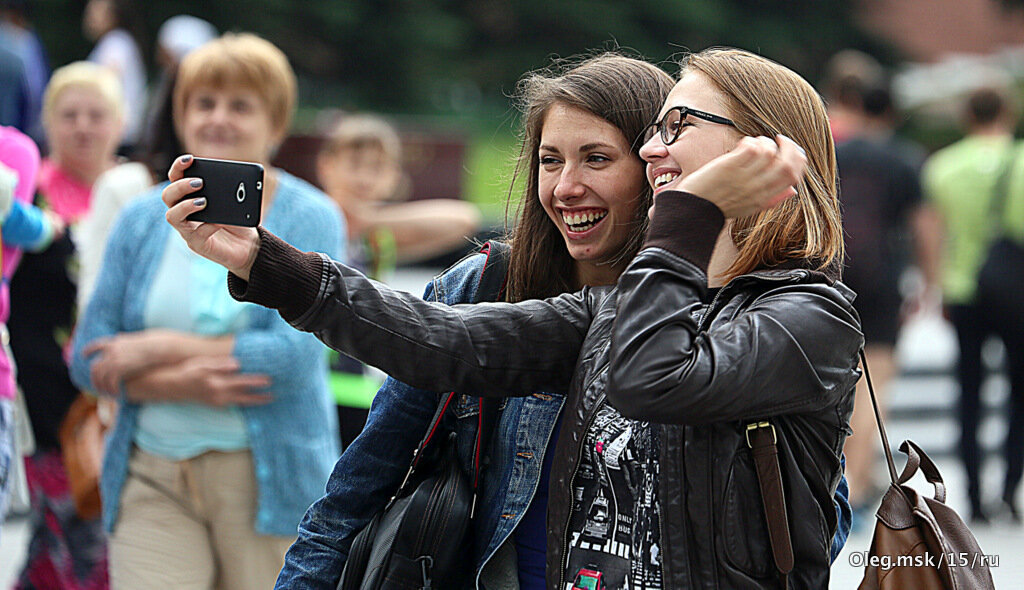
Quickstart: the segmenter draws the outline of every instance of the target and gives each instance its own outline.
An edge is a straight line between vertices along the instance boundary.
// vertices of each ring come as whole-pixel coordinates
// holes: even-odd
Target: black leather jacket
[[[660,194],[647,244],[614,287],[589,288],[547,300],[448,307],[389,289],[324,256],[300,253],[261,229],[261,249],[247,284],[232,276],[228,281],[235,297],[276,307],[291,324],[417,388],[452,390],[474,395],[526,395],[535,390],[568,392],[552,473],[548,510],[548,589],[562,588],[568,517],[583,436],[596,407],[605,399],[626,417],[655,422],[661,441],[659,489],[664,579],[672,589],[741,589],[778,587],[756,476],[744,433],[749,422],[768,418],[775,426],[796,564],[790,575],[791,589],[828,587],[830,542],[837,526],[832,497],[840,477],[840,456],[852,410],[858,352],[864,343],[849,289],[818,272],[800,268],[764,270],[734,279],[706,307],[706,266],[723,220],[713,204],[676,192],[670,208]]]

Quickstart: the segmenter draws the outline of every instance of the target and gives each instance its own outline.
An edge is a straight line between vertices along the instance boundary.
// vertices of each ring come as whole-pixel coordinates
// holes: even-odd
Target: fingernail
[[[193,200],[193,205],[198,207],[202,207],[205,206],[206,202],[206,198],[205,197],[201,197]]]
[[[180,160],[183,164],[185,164],[189,163],[192,159],[192,155],[183,155]]]
[[[202,179],[197,178],[193,178],[189,183],[191,187],[196,188],[200,188],[202,185]]]

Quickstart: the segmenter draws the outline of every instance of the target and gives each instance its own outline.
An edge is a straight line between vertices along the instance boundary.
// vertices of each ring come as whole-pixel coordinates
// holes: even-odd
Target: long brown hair
[[[808,169],[798,188],[798,195],[773,208],[735,221],[731,237],[739,250],[739,257],[725,273],[727,281],[758,268],[771,267],[790,260],[803,259],[835,278],[839,277],[844,251],[844,246],[837,183],[837,168],[835,150],[823,101],[811,85],[796,73],[773,61],[743,50],[728,48],[712,48],[684,58],[682,73],[697,72],[705,76],[724,94],[727,106],[739,132],[744,135],[773,137],[781,133],[792,139],[806,151]]]
[[[656,117],[674,82],[668,74],[650,63],[615,53],[605,53],[596,56],[557,63],[553,67],[526,75],[517,86],[517,105],[522,113],[522,142],[512,182],[525,172],[525,186],[516,206],[517,222],[507,237],[512,247],[506,298],[510,301],[547,297],[575,290],[574,261],[568,252],[562,236],[541,205],[538,195],[539,146],[544,119],[551,106],[558,103],[582,109],[607,121],[619,129],[630,144],[633,155],[639,159],[643,131]],[[617,260],[629,260],[637,253],[646,230],[647,212],[652,200],[652,190],[646,185],[638,197],[634,232]],[[510,187],[509,206],[515,201]]]

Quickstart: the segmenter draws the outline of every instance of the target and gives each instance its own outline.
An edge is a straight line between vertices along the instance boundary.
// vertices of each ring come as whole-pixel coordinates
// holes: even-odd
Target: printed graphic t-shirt
[[[599,409],[584,439],[579,468],[573,481],[574,500],[570,516],[568,557],[564,589],[659,590],[663,588],[661,561],[660,515],[657,501],[659,462],[656,432],[650,423],[626,419],[605,402]]]

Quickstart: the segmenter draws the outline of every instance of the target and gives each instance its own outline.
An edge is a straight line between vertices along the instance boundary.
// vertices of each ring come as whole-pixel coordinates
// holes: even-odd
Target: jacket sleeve
[[[686,193],[659,194],[646,247],[620,277],[617,310],[610,349],[609,401],[626,417],[665,423],[696,424],[765,417],[818,410],[836,402],[855,384],[857,354],[863,341],[855,311],[836,289],[823,284],[782,284],[755,300],[734,318],[716,322],[713,330],[701,331],[692,313],[701,300],[707,282],[706,267],[722,221],[714,222],[715,206]],[[674,211],[657,210],[666,198],[673,199]]]
[[[303,388],[309,389],[309,373],[323,369],[320,364],[325,353],[322,344],[308,334],[296,331],[273,312],[260,308],[255,308],[250,311],[251,322],[248,327],[236,333],[232,353],[240,365],[240,372],[267,374],[272,380],[271,390],[276,400],[305,395]],[[292,213],[292,218],[283,220],[288,238],[293,240],[303,249],[325,253],[329,256],[344,259],[345,252],[342,238],[344,231],[339,212],[326,204],[319,206],[309,205]]]
[[[489,392],[500,392],[504,395],[525,395],[538,390],[560,393],[566,391],[591,320],[590,291],[515,304],[495,303],[449,306],[435,302],[426,302],[411,294],[392,290],[327,257],[298,251],[266,231],[260,229],[260,250],[247,282],[229,274],[229,284],[233,295],[240,300],[256,302],[278,310],[297,329],[314,333],[329,346],[377,368],[403,382],[422,389],[485,395]]]

